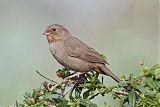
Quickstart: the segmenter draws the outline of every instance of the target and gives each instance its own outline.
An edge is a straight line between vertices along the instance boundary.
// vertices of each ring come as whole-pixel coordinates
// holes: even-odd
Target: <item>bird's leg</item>
[[[64,82],[65,82],[74,77],[78,76],[85,73],[80,72],[76,72],[76,73],[65,78],[64,77]]]

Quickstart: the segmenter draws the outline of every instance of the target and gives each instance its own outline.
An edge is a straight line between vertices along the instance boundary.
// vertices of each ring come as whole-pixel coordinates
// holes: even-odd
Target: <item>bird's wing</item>
[[[68,55],[72,57],[78,58],[89,62],[93,62],[97,63],[95,62],[99,63],[108,64],[104,58],[101,56],[103,55],[101,55],[92,48],[88,46],[84,43],[78,39],[74,37],[71,37],[67,39],[64,41],[64,47],[65,51],[67,54]]]

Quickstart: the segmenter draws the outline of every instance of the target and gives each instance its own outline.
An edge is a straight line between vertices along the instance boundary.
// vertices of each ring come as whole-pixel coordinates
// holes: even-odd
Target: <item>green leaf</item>
[[[135,85],[136,89],[137,89],[144,94],[147,92],[146,88],[141,85]]]
[[[97,104],[90,102],[89,107],[98,107]]]
[[[90,90],[88,90],[83,93],[83,97],[84,99],[88,98],[88,97],[90,94]]]
[[[87,73],[86,76],[88,80],[89,78],[89,81],[91,81],[93,76],[92,74]]]
[[[91,89],[93,85],[92,83],[85,83],[84,86],[86,88]]]
[[[143,74],[148,75],[150,72],[150,68],[143,66],[142,65],[142,70],[141,70]]]
[[[136,85],[136,88],[141,92],[146,95],[153,96],[157,93],[156,92],[151,90],[150,89],[149,87],[145,87],[140,85]]]
[[[39,102],[35,104],[30,107],[44,107],[43,104],[44,106],[44,102]],[[27,105],[26,107],[28,107]]]
[[[100,92],[103,97],[106,91],[107,91],[106,88],[102,88],[98,90],[100,91],[98,92]]]
[[[105,102],[104,103],[104,107],[110,107],[110,105]]]
[[[159,71],[160,69],[160,64],[156,64],[158,65],[153,66],[150,70],[153,72],[157,70]]]
[[[88,99],[82,99],[81,97],[80,102],[80,104],[84,106],[89,106],[90,102]]]
[[[136,98],[135,91],[133,90],[129,92],[128,95],[129,104],[131,107],[135,107]]]
[[[17,107],[21,107],[18,103],[17,99],[16,102],[15,106]]]
[[[74,99],[74,97],[72,95],[75,88],[75,86],[74,86],[69,94],[69,98],[72,102]]]
[[[93,77],[91,81],[92,84],[95,84],[99,75],[97,72]]]
[[[80,105],[82,105],[79,107],[83,106],[86,107],[90,106],[88,107],[96,107],[98,106],[94,103],[90,102],[90,100],[88,99],[82,99],[81,97],[80,101]]]
[[[152,67],[155,77],[155,79],[160,79],[160,64],[155,65],[153,68]]]
[[[24,97],[26,99],[28,99],[28,97],[31,97],[31,93],[27,92],[25,92]]]
[[[32,97],[35,98],[38,96],[39,89],[33,89]]]
[[[45,96],[44,94],[43,99],[48,100],[48,99],[52,99],[55,95],[51,94],[51,92],[45,92]]]
[[[99,83],[95,85],[97,86],[95,87],[100,88],[105,88],[105,84],[101,83]]]
[[[78,86],[75,90],[75,98],[78,98],[76,99],[80,98],[81,91],[78,89]]]
[[[127,87],[127,81],[120,81],[118,85],[120,87]]]
[[[152,78],[148,78],[146,81],[146,84],[152,89],[156,89],[157,87],[155,83]]]
[[[58,107],[68,107],[68,101],[64,99],[64,98],[59,96],[58,98],[53,98],[53,99],[58,105]]]
[[[159,87],[160,89],[160,81],[158,80],[156,80],[154,81],[158,88]]]

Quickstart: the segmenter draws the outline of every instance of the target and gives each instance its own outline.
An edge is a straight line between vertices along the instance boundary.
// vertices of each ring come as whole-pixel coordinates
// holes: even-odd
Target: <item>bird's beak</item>
[[[43,35],[47,35],[46,36],[50,34],[50,32],[49,34],[46,30],[43,34]]]

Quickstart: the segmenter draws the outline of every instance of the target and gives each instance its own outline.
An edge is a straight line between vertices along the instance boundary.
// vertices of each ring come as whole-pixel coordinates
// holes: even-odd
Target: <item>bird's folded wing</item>
[[[67,54],[68,55],[72,57],[78,58],[84,60],[88,62],[93,62],[97,63],[95,62],[99,63],[108,64],[104,58],[101,56],[103,55],[101,55],[92,48],[88,46],[84,43],[76,38],[72,37],[68,38],[68,39],[64,41],[64,47],[65,51]]]

